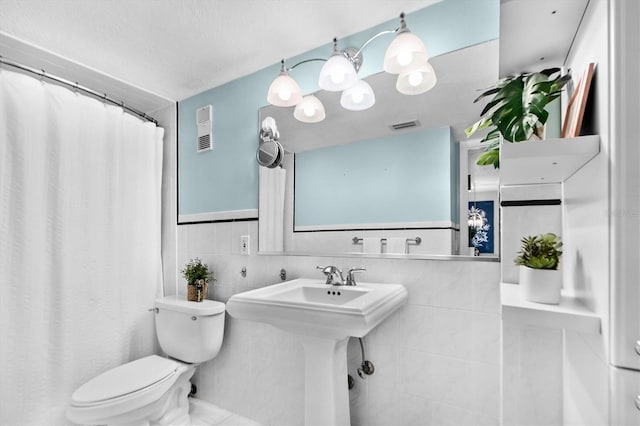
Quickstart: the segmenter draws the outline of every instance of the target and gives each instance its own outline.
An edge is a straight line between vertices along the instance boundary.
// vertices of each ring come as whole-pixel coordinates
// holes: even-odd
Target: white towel
[[[279,167],[273,169],[269,169],[264,167],[259,167],[259,210],[260,222],[258,238],[259,251],[280,252],[284,251],[284,210],[286,170]]]
[[[405,254],[406,252],[407,243],[406,238],[394,237],[392,238],[387,238],[386,247],[386,252],[392,254]]]
[[[363,253],[372,253],[377,254],[381,253],[381,238],[368,237],[367,238],[363,238]]]

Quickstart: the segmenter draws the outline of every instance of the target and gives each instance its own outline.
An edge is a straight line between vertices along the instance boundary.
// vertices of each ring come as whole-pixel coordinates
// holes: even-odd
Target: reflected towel
[[[264,167],[259,167],[259,214],[260,218],[258,239],[259,251],[276,252],[282,252],[284,249],[284,209],[286,170],[279,167],[273,169],[269,169]]]
[[[363,238],[363,253],[372,253],[377,254],[381,253],[381,239],[376,237],[377,238],[371,237],[366,237],[368,238]]]
[[[403,238],[397,237],[387,238],[386,252],[392,254],[405,254],[406,252],[407,242],[406,238],[402,237]]]

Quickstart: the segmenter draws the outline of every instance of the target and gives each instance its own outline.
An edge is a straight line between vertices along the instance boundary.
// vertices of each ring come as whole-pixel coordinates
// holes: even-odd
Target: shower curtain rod
[[[78,91],[83,92],[96,98],[120,107],[129,112],[145,120],[153,123],[158,127],[158,121],[145,113],[129,106],[125,105],[124,101],[119,101],[110,97],[105,93],[102,94],[88,88],[80,85],[76,81],[75,83],[57,76],[45,73],[45,70],[40,70],[5,59],[0,54],[0,66],[7,65],[36,75],[40,77],[49,79]]]

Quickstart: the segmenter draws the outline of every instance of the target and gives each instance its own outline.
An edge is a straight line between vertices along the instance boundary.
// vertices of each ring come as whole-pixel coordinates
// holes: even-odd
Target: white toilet
[[[152,355],[124,364],[101,374],[79,387],[72,395],[70,405],[67,410],[67,418],[77,424],[98,425],[190,425],[188,395],[191,389],[190,379],[193,375],[198,364],[214,358],[219,352],[223,339],[225,303],[214,301],[190,302],[176,295],[155,300],[155,319],[157,336],[162,349],[170,358]]]

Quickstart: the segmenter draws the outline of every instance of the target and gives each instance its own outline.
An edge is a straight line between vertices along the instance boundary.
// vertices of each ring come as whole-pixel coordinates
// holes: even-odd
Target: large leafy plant
[[[535,269],[546,269],[557,270],[559,264],[559,260],[562,254],[562,243],[560,239],[556,234],[550,233],[546,233],[535,236],[528,236],[521,239],[522,246],[515,260],[515,264],[524,266]]]
[[[545,110],[546,105],[559,97],[564,86],[570,79],[570,75],[561,75],[559,68],[550,68],[534,73],[524,73],[504,78],[481,94],[473,103],[490,96],[494,95],[481,112],[481,119],[467,128],[465,132],[468,137],[480,130],[494,126],[481,141],[489,143],[477,161],[478,165],[492,165],[499,169],[499,158],[500,134],[507,142],[517,142],[529,140],[534,134],[542,139],[545,124],[550,114]]]

